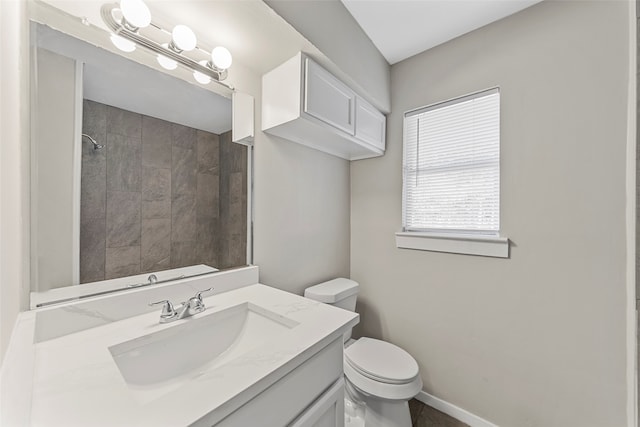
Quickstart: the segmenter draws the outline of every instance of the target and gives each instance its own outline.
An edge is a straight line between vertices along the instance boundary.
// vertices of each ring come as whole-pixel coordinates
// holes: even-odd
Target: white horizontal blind
[[[404,120],[404,175],[403,202],[404,230],[412,231],[474,232],[492,234],[499,233],[500,203],[499,191],[500,187],[500,90],[496,88],[406,113]]]

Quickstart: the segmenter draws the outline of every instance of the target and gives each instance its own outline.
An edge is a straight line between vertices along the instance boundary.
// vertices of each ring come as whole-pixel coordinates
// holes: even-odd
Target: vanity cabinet
[[[386,119],[384,115],[345,84],[302,52],[263,76],[262,85],[262,130],[266,132],[348,160],[355,160],[384,155],[385,145]]]
[[[340,336],[283,377],[278,380],[244,405],[219,422],[214,424],[217,427],[237,427],[244,426],[279,427],[285,426],[294,427],[344,427],[343,340]],[[205,426],[212,425],[203,420],[191,426]]]

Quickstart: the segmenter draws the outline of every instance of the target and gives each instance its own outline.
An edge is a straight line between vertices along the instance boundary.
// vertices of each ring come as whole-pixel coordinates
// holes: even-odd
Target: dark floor
[[[409,401],[412,423],[413,427],[469,427],[468,425],[452,417],[424,404],[416,399],[413,399]]]

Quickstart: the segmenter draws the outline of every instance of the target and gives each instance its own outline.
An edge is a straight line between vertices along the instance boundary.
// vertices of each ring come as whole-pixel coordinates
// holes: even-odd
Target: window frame
[[[407,227],[406,221],[407,215],[406,173],[407,155],[407,118],[423,113],[496,93],[500,95],[498,107],[500,119],[499,126],[501,130],[501,120],[502,100],[500,86],[478,91],[407,111],[402,115],[403,125],[402,145],[403,149],[402,160],[402,231],[396,233],[396,244],[398,248],[476,255],[505,258],[509,258],[509,240],[505,237],[501,237],[502,217],[501,177],[499,181],[498,196],[498,230],[444,229]],[[500,173],[502,160],[501,149],[502,138],[500,135],[498,167]]]

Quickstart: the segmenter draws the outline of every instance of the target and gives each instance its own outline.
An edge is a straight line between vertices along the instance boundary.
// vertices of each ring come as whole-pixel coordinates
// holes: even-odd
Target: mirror
[[[198,272],[219,270],[249,264],[248,211],[250,180],[250,147],[231,142],[231,100],[201,86],[153,69],[32,20],[32,134],[31,157],[32,291],[41,292],[62,287],[162,271],[203,264],[213,268],[193,270]]]

